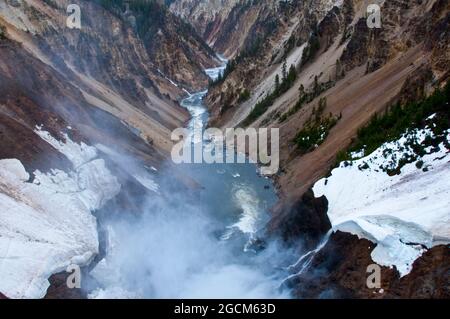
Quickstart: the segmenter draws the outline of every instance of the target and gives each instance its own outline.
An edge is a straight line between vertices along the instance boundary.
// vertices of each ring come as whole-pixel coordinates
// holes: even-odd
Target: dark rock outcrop
[[[336,6],[331,9],[317,26],[317,32],[320,39],[320,47],[325,50],[333,43],[335,37],[336,37],[341,33],[345,33],[352,21],[354,13],[353,5],[347,0],[343,2],[342,8]]]
[[[409,76],[406,80],[399,94],[399,104],[405,104],[410,102],[419,101],[425,98],[427,94],[427,86],[433,78],[433,73],[431,69],[428,65],[422,65]]]
[[[281,214],[277,214],[268,227],[270,233],[280,236],[286,243],[291,244],[300,240],[304,249],[308,250],[313,249],[331,228],[331,224],[327,216],[328,204],[328,200],[323,196],[319,198],[315,198],[312,189],[304,194],[300,200],[296,201],[293,205],[287,206],[283,208]]]
[[[431,52],[431,63],[436,73],[442,74],[441,79],[448,79],[450,76],[449,64],[450,58],[450,50],[448,49],[450,44],[450,11],[450,5],[448,1],[440,0],[434,4],[433,8],[424,20],[425,23],[418,24],[416,28],[416,36],[419,38],[424,38],[426,49]]]
[[[341,60],[344,66],[346,71],[351,69],[357,66],[363,65],[367,61],[368,55],[367,57],[368,36],[369,30],[366,23],[366,19],[361,18],[355,25],[352,32],[352,35],[341,57]]]
[[[294,296],[298,298],[361,298],[365,299],[400,298],[433,298],[446,299],[450,298],[450,247],[446,245],[437,246],[430,249],[414,262],[412,271],[402,278],[395,268],[381,267],[381,287],[373,289],[367,286],[367,279],[370,274],[367,267],[375,263],[370,255],[377,244],[365,239],[360,239],[355,235],[338,231],[332,234],[323,248],[313,255],[311,262],[301,274],[293,277],[285,283],[288,288],[292,289]],[[315,198],[312,190],[308,190],[293,206],[283,208],[274,217],[268,227],[268,232],[273,236],[279,236],[288,245],[299,245],[302,253],[315,249],[325,235],[332,227],[327,215],[328,203],[326,197]]]
[[[367,271],[367,265],[375,263],[371,260],[370,253],[376,247],[373,243],[365,239],[359,240],[357,236],[341,232],[337,232],[332,234],[328,242],[323,249],[316,254],[309,268],[300,276],[293,278],[289,284],[294,290],[296,297],[301,298],[364,298],[375,297],[377,292],[366,287]],[[394,270],[387,268],[383,268],[382,277],[382,287],[384,287],[397,276]]]
[[[417,298],[450,299],[450,246],[446,245],[440,245],[431,249],[414,262],[411,273],[395,282],[388,291],[385,297],[390,298]]]
[[[87,297],[85,293],[82,289],[73,288],[73,289],[68,288],[67,283],[67,279],[70,274],[64,272],[57,274],[53,275],[49,278],[50,286],[44,299],[86,299]]]
[[[371,257],[371,253],[376,244],[351,234],[338,231],[332,234],[327,244],[314,257],[307,271],[292,279],[288,284],[294,291],[295,296],[299,298],[374,298],[378,299],[385,298],[439,298],[446,299],[450,298],[450,250],[448,246],[435,246],[414,262],[412,271],[407,275],[401,278],[395,268],[381,267],[381,288],[369,289],[366,283],[369,274],[366,267],[374,263]]]

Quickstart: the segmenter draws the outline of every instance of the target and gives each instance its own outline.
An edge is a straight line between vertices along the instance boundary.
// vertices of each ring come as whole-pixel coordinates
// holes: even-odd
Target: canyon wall
[[[138,28],[153,27],[140,24],[137,12],[131,14],[91,1],[43,1],[1,0],[0,6],[0,171],[2,176],[0,184],[1,228],[0,252],[4,258],[0,268],[6,279],[1,281],[0,292],[11,298],[39,298],[45,296],[52,275],[50,294],[64,283],[64,278],[55,274],[64,271],[71,264],[87,267],[94,262],[101,251],[97,220],[92,214],[106,214],[113,211],[108,203],[114,202],[114,210],[129,214],[139,212],[139,198],[156,196],[158,189],[158,170],[166,161],[172,146],[170,135],[174,128],[183,127],[189,118],[189,113],[176,102],[190,90],[204,88],[208,82],[202,68],[215,65],[219,62],[203,41],[188,29],[182,34],[176,29],[184,27],[183,22],[163,8],[155,9],[157,13],[164,15],[157,26],[163,30],[158,40],[143,37]],[[68,4],[77,3],[81,10],[81,29],[71,29],[66,25]]]
[[[431,83],[444,83],[449,76],[448,68],[442,67],[449,62],[447,34],[448,28],[449,5],[444,1],[399,1],[381,2],[382,29],[368,29],[365,17],[368,1],[290,1],[286,8],[273,12],[279,23],[254,54],[238,59],[225,79],[214,85],[209,91],[206,101],[212,113],[211,125],[221,127],[250,126],[279,127],[281,136],[281,170],[276,179],[283,196],[299,197],[321,177],[325,175],[333,163],[338,152],[348,146],[360,127],[364,125],[375,113],[383,111],[398,100],[415,99],[420,92],[429,92]],[[297,154],[293,141],[296,135],[304,126],[320,99],[328,101],[323,113],[341,117],[323,144],[307,154]],[[284,62],[288,70],[293,65],[296,69],[296,78],[287,89],[270,102],[259,106],[259,115],[253,117],[254,108],[275,90],[275,76],[282,78]],[[300,89],[309,94],[301,106],[296,108]],[[406,88],[407,84],[423,88]],[[245,91],[249,92],[248,97],[244,98]],[[410,80],[421,78],[417,82]]]
[[[369,28],[367,21],[367,6],[373,2],[358,0],[330,1],[294,1],[276,4],[277,10],[270,10],[271,19],[277,22],[255,51],[249,52],[241,51],[241,55],[231,62],[224,78],[212,85],[206,100],[212,114],[210,125],[218,127],[257,127],[280,128],[281,169],[274,179],[280,191],[281,200],[269,225],[269,234],[275,233],[289,242],[300,240],[303,248],[315,249],[325,235],[330,217],[333,233],[328,242],[311,261],[311,266],[290,283],[299,297],[314,297],[405,298],[414,296],[424,298],[449,298],[444,278],[448,272],[448,214],[444,176],[447,172],[442,166],[448,153],[448,139],[444,130],[439,148],[442,153],[431,155],[430,170],[421,171],[412,164],[389,174],[374,168],[367,174],[365,164],[355,164],[365,177],[358,182],[350,171],[331,170],[339,164],[339,156],[356,142],[360,129],[366,126],[376,114],[383,114],[398,103],[404,104],[420,101],[438,89],[443,90],[449,78],[448,66],[450,61],[448,40],[450,7],[447,1],[375,1],[381,7],[381,28]],[[375,291],[365,288],[365,268],[375,261],[380,251],[394,246],[405,251],[389,252],[393,256],[403,256],[407,250],[414,256],[407,262],[393,266],[394,261],[379,261],[397,269],[383,268],[383,290]],[[423,230],[426,235],[422,247],[402,246],[405,234],[411,232],[419,236]],[[308,191],[313,185],[316,193],[323,185],[328,201],[327,217],[323,216],[325,203],[308,197]],[[396,224],[391,239],[368,231],[369,225],[391,230],[392,223]],[[415,188],[412,178],[428,184],[430,194],[421,195],[414,192]],[[383,145],[377,152],[386,147],[402,158],[407,147],[395,150]],[[413,284],[424,270],[428,269],[432,274]],[[445,120],[448,116],[445,110],[432,115]],[[411,230],[411,221],[420,225],[419,230]],[[353,165],[355,161],[340,162],[342,170],[344,165]],[[339,198],[347,191],[354,196]],[[412,204],[419,196],[424,202]],[[349,218],[350,211],[360,215]],[[446,226],[440,227],[438,220],[443,220]],[[403,145],[405,137],[395,142]],[[413,269],[407,276],[404,268]],[[437,109],[443,109],[445,98]],[[368,153],[360,162],[369,160]],[[387,156],[383,165],[389,165]],[[407,194],[416,194],[407,200]],[[357,209],[351,207],[363,202]],[[424,216],[419,222],[415,216]],[[385,219],[377,214],[389,215]],[[346,251],[344,247],[356,247]],[[374,200],[379,195],[384,199]],[[400,206],[404,213],[399,215]]]

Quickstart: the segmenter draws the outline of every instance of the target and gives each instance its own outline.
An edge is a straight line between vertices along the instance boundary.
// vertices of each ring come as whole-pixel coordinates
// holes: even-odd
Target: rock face
[[[170,7],[171,11],[190,22],[203,37],[211,47],[228,58],[232,58],[238,55],[241,51],[246,50],[254,49],[255,45],[272,30],[277,23],[275,19],[278,8],[278,1],[273,0],[251,1],[223,0],[206,1],[204,0],[174,0]]]
[[[211,119],[212,125],[223,127],[240,125],[256,104],[273,91],[275,76],[282,74],[282,63],[286,60],[289,68],[291,64],[298,67],[302,58],[303,46],[317,30],[318,21],[322,20],[338,1],[320,0],[322,1],[293,1],[289,2],[269,1],[261,1],[254,5],[249,5],[237,8],[230,15],[230,23],[223,26],[229,30],[222,36],[229,38],[231,47],[237,43],[243,43],[235,49],[241,54],[232,71],[223,82],[211,88],[206,100],[212,114]],[[243,102],[240,98],[240,93],[248,89],[251,94],[251,98]],[[236,25],[241,32],[233,32],[232,28]],[[236,37],[245,38],[241,42]],[[337,27],[332,27],[334,34]],[[346,20],[340,16],[339,20]]]
[[[331,224],[327,216],[328,202],[325,197],[315,198],[314,193],[310,190],[303,195],[301,199],[296,202],[291,206],[282,208],[282,212],[273,218],[268,226],[269,232],[282,238],[287,243],[294,243],[298,241],[302,241],[302,249],[307,250],[311,250],[317,246],[319,242],[331,228]]]
[[[450,297],[449,293],[450,284],[448,280],[450,269],[450,251],[448,246],[437,246],[428,251],[414,263],[413,271],[407,276],[400,278],[395,269],[381,267],[381,287],[377,289],[369,289],[366,283],[368,275],[367,267],[373,263],[369,254],[374,248],[374,244],[367,240],[359,240],[356,236],[341,232],[337,232],[332,235],[324,248],[316,254],[308,270],[290,281],[289,285],[293,286],[297,297],[302,298],[413,298],[441,298],[446,299]]]
[[[158,167],[165,160],[172,145],[170,134],[174,128],[183,126],[189,115],[174,101],[185,94],[180,85],[174,83],[152,60],[153,50],[119,14],[115,14],[92,1],[76,1],[82,9],[82,26],[81,30],[65,28],[66,6],[74,1],[35,1],[0,1],[0,158],[2,178],[0,184],[1,227],[0,251],[2,256],[10,256],[9,247],[15,246],[14,256],[1,263],[2,274],[8,274],[1,284],[0,291],[10,298],[43,297],[49,284],[48,278],[57,273],[50,281],[53,285],[47,297],[75,296],[79,293],[72,291],[66,296],[63,271],[70,262],[84,267],[93,261],[100,250],[96,218],[92,214],[102,209],[115,195],[125,211],[136,206],[127,192],[120,189],[122,185],[131,186],[128,191],[145,196],[154,196],[157,184],[152,181],[156,173],[146,167]],[[192,87],[203,87],[204,83],[192,81]],[[215,62],[208,53],[204,64]],[[180,43],[178,47],[190,52],[191,48]],[[13,218],[19,218],[36,223],[16,222]],[[199,71],[203,65],[191,59]],[[178,41],[177,35],[169,41]]]
[[[289,284],[295,291],[297,298],[351,298],[372,297],[376,296],[373,291],[367,288],[366,284],[367,274],[366,270],[368,265],[373,263],[370,257],[370,251],[375,247],[369,240],[360,240],[355,236],[346,233],[338,232],[331,235],[330,239],[323,249],[316,254],[308,270],[300,275],[290,280]],[[385,271],[382,276],[384,282],[390,282],[395,275],[395,270],[385,269]]]
[[[223,128],[241,126],[280,128],[281,154],[281,171],[274,178],[279,186],[283,203],[296,203],[290,206],[281,204],[275,208],[273,219],[269,226],[269,233],[276,233],[291,244],[300,237],[306,242],[298,246],[313,249],[330,226],[324,201],[310,196],[308,190],[315,182],[329,173],[339,151],[348,147],[361,127],[365,125],[375,113],[383,112],[389,106],[397,102],[413,101],[428,95],[434,87],[443,86],[450,76],[442,65],[449,64],[448,29],[450,6],[447,1],[408,1],[404,0],[381,2],[382,29],[369,29],[366,19],[367,2],[356,0],[332,1],[293,1],[283,4],[264,1],[228,11],[228,21],[221,25],[226,31],[214,45],[218,47],[237,32],[227,27],[232,25],[241,32],[240,39],[252,32],[251,40],[262,34],[261,43],[248,52],[245,45],[240,45],[241,56],[233,62],[225,79],[213,85],[205,99],[212,113],[210,125]],[[376,248],[372,242],[339,232],[331,236],[327,246],[313,260],[314,264],[293,283],[299,297],[351,297],[366,298],[395,297],[406,298],[414,295],[429,298],[446,296],[448,289],[444,283],[448,260],[442,263],[442,258],[448,258],[448,246],[435,246],[414,262],[413,269],[407,276],[399,277],[405,271],[383,268],[383,293],[364,288],[366,276],[365,268],[373,262],[371,252]],[[299,152],[294,142],[297,135],[311,120],[312,116],[320,106],[320,99],[326,101],[323,112],[337,119],[336,125],[328,131],[324,142],[313,146],[309,152]],[[243,124],[256,106],[275,90],[275,75],[282,77],[283,61],[296,67],[297,77],[289,89],[273,98],[258,115]],[[421,267],[430,267],[432,274],[414,288],[401,292],[399,286],[412,287]],[[270,21],[278,21],[268,33],[253,33],[262,20],[268,26]],[[299,104],[299,92],[309,93],[308,99]],[[404,179],[395,186],[406,185]],[[250,92],[244,100],[242,92]],[[443,268],[436,260],[441,260]]]
[[[434,248],[427,252],[414,263],[412,272],[407,276],[398,281],[393,284],[386,294],[386,298],[419,298],[450,299],[450,247],[442,245]]]
[[[380,266],[381,272],[380,288],[368,288],[367,280],[372,271],[368,272],[368,266],[376,264],[370,256],[377,245],[366,239],[360,239],[356,236],[345,232],[334,231],[327,240],[325,235],[332,227],[327,215],[328,203],[325,197],[315,198],[312,191],[307,191],[301,200],[290,207],[284,207],[281,214],[275,216],[268,227],[269,234],[273,236],[280,236],[287,245],[296,247],[304,255],[295,265],[290,267],[293,273],[285,283],[292,290],[297,298],[377,298],[437,298],[446,299],[450,298],[450,247],[446,245],[439,245],[430,249],[417,259],[412,266],[412,270],[408,275],[401,277],[397,269]],[[326,244],[320,244],[325,238]]]
[[[216,41],[218,36],[223,33],[222,26],[227,20],[230,13],[239,1],[237,0],[214,0],[210,1],[200,0],[174,0],[170,6],[170,10],[177,15],[191,23],[197,31],[208,43],[213,45]]]
[[[70,290],[67,286],[67,281],[69,274],[65,273],[56,274],[51,276],[49,280],[50,286],[44,299],[86,299],[87,297],[83,290],[75,288]]]
[[[136,12],[131,12],[137,17],[137,31],[143,41],[151,60],[158,69],[159,73],[191,92],[202,90],[207,87],[209,80],[208,76],[205,74],[204,69],[215,67],[220,65],[220,61],[216,57],[215,53],[206,43],[193,27],[175,15],[164,6],[154,4],[151,8],[149,17],[147,10],[141,15],[136,7]],[[141,23],[144,27],[139,27]]]
[[[22,118],[29,127],[44,124],[56,137],[65,126],[72,125],[75,131],[79,128],[76,123],[94,128],[94,130],[84,130],[89,137],[99,136],[99,130],[108,136],[110,132],[124,132],[123,140],[141,138],[145,141],[153,141],[153,145],[146,145],[150,148],[154,146],[162,150],[169,150],[171,145],[169,133],[172,129],[181,125],[188,117],[187,112],[175,104],[173,100],[184,94],[180,88],[175,86],[158,72],[157,68],[151,61],[144,45],[132,29],[114,15],[99,6],[87,1],[80,2],[84,13],[82,30],[70,30],[60,21],[65,15],[65,3],[60,3],[60,7],[54,7],[40,1],[31,1],[17,8],[1,3],[1,22],[6,28],[7,38],[3,40],[0,49],[5,57],[1,62],[2,92],[2,104],[7,106],[13,119]],[[98,117],[102,117],[104,112],[105,125],[97,125]],[[28,68],[17,68],[16,65],[28,65]],[[20,98],[26,103],[18,103]],[[25,116],[17,115],[21,111]],[[33,85],[38,82],[42,85]]]
[[[211,125],[219,127],[233,127],[241,125],[257,104],[275,90],[275,77],[282,74],[283,60],[297,68],[297,78],[290,89],[273,100],[250,125],[254,127],[280,127],[281,155],[281,172],[276,178],[283,196],[300,198],[316,181],[327,173],[338,152],[349,145],[360,127],[366,123],[375,113],[384,111],[391,104],[414,96],[413,92],[404,90],[406,81],[419,80],[420,88],[415,88],[416,93],[429,93],[432,83],[441,85],[448,80],[448,73],[442,66],[449,63],[447,28],[450,9],[447,1],[390,1],[381,3],[382,29],[368,29],[365,17],[367,5],[364,1],[295,1],[271,11],[272,19],[278,21],[272,32],[266,36],[254,54],[244,56],[237,60],[226,79],[212,87],[205,99],[211,111]],[[308,154],[299,154],[293,142],[298,132],[302,130],[322,97],[328,101],[324,113],[340,118],[324,142]],[[296,106],[301,88],[312,94],[300,107]],[[251,93],[248,99],[240,98],[246,90]],[[264,7],[264,1],[259,4]]]

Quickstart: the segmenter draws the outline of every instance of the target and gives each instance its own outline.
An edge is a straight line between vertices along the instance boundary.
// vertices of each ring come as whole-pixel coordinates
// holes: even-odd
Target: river
[[[268,211],[276,203],[277,197],[271,180],[258,174],[258,169],[256,165],[247,161],[247,163],[221,164],[183,164],[183,169],[193,176],[205,189],[201,193],[201,200],[205,203],[210,211],[223,220],[226,229],[222,238],[226,239],[236,232],[245,233],[251,240],[256,233],[264,227],[270,217]],[[181,105],[189,111],[191,115],[188,127],[193,137],[195,131],[203,131],[206,127],[209,116],[207,108],[203,102],[203,98],[207,95],[207,90],[190,95],[182,101]],[[212,80],[216,79],[225,68],[224,65],[219,67],[205,70]],[[197,136],[201,135],[196,133],[197,139],[193,139],[195,143],[203,143],[204,147],[209,147],[211,142],[207,140],[200,141]],[[234,155],[238,157],[245,157],[239,153]],[[222,62],[227,63],[225,59],[221,58]]]
[[[257,166],[251,163],[237,164],[181,164],[179,168],[202,186],[194,195],[189,191],[180,191],[161,182],[161,195],[145,199],[142,205],[143,215],[135,219],[123,213],[120,218],[105,223],[108,235],[108,246],[106,250],[106,258],[97,265],[92,274],[95,279],[95,290],[89,294],[91,298],[263,298],[289,297],[289,293],[280,289],[280,284],[286,275],[282,267],[293,261],[289,259],[293,255],[274,242],[265,243],[257,239],[270,217],[268,209],[276,203],[277,197],[271,180],[259,175]],[[181,103],[190,113],[192,117],[188,125],[192,133],[195,129],[204,130],[209,116],[203,101],[206,91],[188,95]],[[217,76],[225,67],[206,70],[211,77]],[[172,171],[158,172],[162,176],[171,176]],[[208,147],[208,141],[204,141],[204,147]]]

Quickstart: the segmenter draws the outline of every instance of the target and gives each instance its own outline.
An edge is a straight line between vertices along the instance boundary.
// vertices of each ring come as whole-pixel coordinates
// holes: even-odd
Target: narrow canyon
[[[91,0],[0,0],[0,299],[221,298],[371,298],[450,298],[450,116],[449,107],[450,85],[450,4],[445,0],[259,0]],[[233,149],[234,163],[174,163],[171,154],[175,143],[173,131],[185,127],[192,136],[209,128],[276,129],[279,135],[279,168],[275,175],[264,176],[261,164],[248,158],[254,144],[243,152]],[[214,148],[215,138],[205,136],[189,141],[186,147],[211,152]],[[69,288],[73,270],[80,272],[79,284]],[[369,284],[370,269],[379,270],[379,281]],[[379,18],[380,25],[372,27],[368,20]],[[78,19],[79,27],[69,27],[71,19]]]

